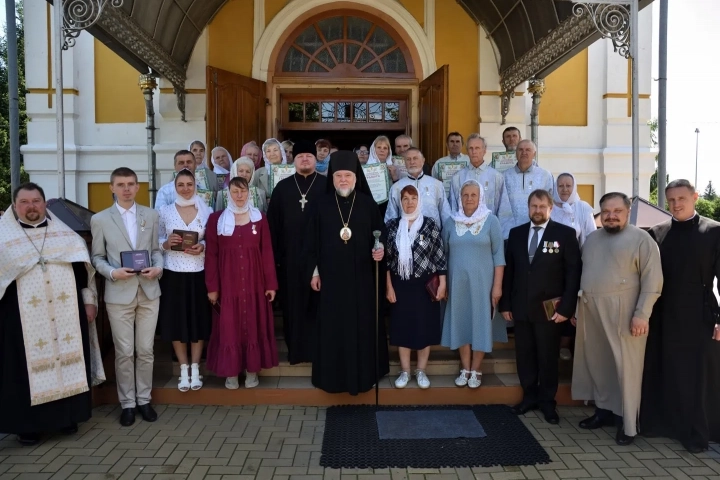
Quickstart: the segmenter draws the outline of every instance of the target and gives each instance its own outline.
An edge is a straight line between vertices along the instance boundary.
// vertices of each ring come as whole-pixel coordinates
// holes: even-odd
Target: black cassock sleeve
[[[273,251],[276,265],[281,266],[284,262],[283,239],[283,213],[285,206],[283,203],[282,188],[276,188],[273,192],[266,214],[270,230]]]
[[[320,234],[320,213],[317,201],[309,207],[310,209],[308,219],[303,240],[302,255],[304,262],[302,266],[303,281],[307,280],[306,285],[309,286],[315,267],[320,269],[319,260]]]
[[[88,287],[88,279],[87,270],[83,262],[73,262],[72,265],[73,270],[77,287],[80,290]]]

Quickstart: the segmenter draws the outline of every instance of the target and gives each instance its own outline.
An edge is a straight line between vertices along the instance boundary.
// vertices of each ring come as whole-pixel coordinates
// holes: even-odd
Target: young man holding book
[[[552,198],[546,190],[539,189],[532,192],[528,197],[529,222],[511,229],[506,250],[506,264],[501,298],[499,309],[506,321],[515,321],[515,337],[518,374],[523,391],[523,400],[511,410],[518,415],[540,408],[549,424],[557,424],[560,419],[555,409],[555,397],[558,386],[558,355],[561,329],[560,325],[575,314],[581,274],[581,255],[574,229],[553,221],[550,217],[553,203]]]
[[[121,425],[128,426],[134,424],[136,406],[145,421],[152,422],[158,418],[150,404],[154,355],[153,350],[154,336],[157,322],[160,296],[159,278],[163,271],[163,257],[159,243],[159,218],[156,210],[136,204],[135,199],[140,187],[134,170],[122,166],[111,173],[110,188],[118,202],[95,215],[91,218],[92,244],[92,263],[98,273],[107,279],[104,296],[115,347],[115,362],[118,396],[123,409],[120,420]]]

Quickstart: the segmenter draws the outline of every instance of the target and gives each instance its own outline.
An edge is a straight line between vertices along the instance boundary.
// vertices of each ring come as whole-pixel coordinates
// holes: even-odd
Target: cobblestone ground
[[[95,409],[92,420],[80,426],[79,434],[70,437],[54,436],[35,447],[20,448],[12,436],[0,436],[0,480],[112,480],[163,480],[304,479],[394,480],[399,479],[500,479],[615,478],[720,479],[720,448],[716,445],[708,452],[698,455],[688,454],[678,443],[665,439],[638,439],[632,447],[615,446],[612,429],[590,432],[578,429],[577,422],[592,412],[587,408],[560,408],[561,423],[553,427],[531,412],[522,420],[549,453],[553,463],[531,467],[505,467],[428,470],[401,469],[365,470],[335,470],[320,468],[319,463],[326,409],[310,407],[255,406],[245,407],[157,406],[159,420],[151,424],[139,419],[132,428],[119,426],[119,407],[105,406]]]

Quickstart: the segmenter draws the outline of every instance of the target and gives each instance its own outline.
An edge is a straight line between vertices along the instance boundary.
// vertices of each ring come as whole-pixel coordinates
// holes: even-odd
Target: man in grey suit
[[[154,358],[153,346],[159,308],[160,287],[158,280],[163,270],[163,257],[158,241],[159,216],[155,210],[136,204],[135,200],[139,187],[136,173],[129,168],[121,167],[112,171],[110,188],[117,200],[114,205],[94,215],[91,220],[92,241],[92,265],[106,280],[104,296],[115,347],[115,364],[118,395],[123,410],[120,419],[121,426],[129,426],[134,423],[136,406],[144,420],[152,423],[158,417],[150,404]],[[137,273],[131,268],[122,268],[121,251],[148,251],[151,265]]]

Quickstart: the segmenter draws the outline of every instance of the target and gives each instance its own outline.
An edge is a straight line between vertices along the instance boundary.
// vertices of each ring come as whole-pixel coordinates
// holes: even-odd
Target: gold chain
[[[356,196],[355,192],[353,192],[353,199],[350,210],[347,223],[344,221],[342,213],[339,205],[338,196],[337,194],[335,195],[339,213],[344,227],[347,228],[349,223],[352,212],[354,205],[354,203]]]

